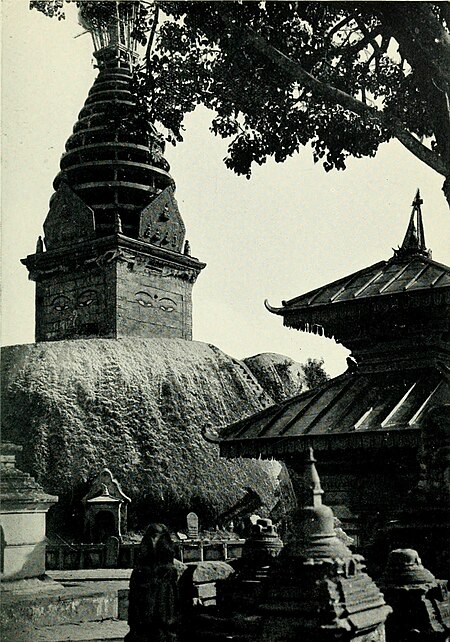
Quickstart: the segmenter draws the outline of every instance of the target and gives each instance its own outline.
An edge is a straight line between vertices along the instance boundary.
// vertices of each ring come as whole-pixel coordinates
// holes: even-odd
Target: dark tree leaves
[[[305,381],[307,385],[310,390],[325,383],[329,380],[329,375],[325,371],[323,367],[324,361],[323,357],[319,359],[313,358],[308,358],[305,364],[301,365],[302,370],[305,377]]]
[[[143,119],[161,123],[167,130],[167,139],[173,143],[182,140],[183,117],[201,103],[215,112],[210,130],[229,141],[226,165],[238,173],[250,177],[253,164],[263,164],[269,156],[280,163],[309,143],[312,147],[314,162],[321,162],[326,170],[345,168],[346,158],[374,156],[380,144],[395,136],[418,158],[446,177],[450,176],[450,37],[448,28],[449,10],[445,2],[185,2],[131,2],[123,0],[119,4],[132,4],[141,8],[135,35],[140,43],[149,47],[145,57],[146,64],[135,71],[135,88]],[[94,20],[117,3],[79,0],[75,3]],[[51,16],[62,17],[62,0],[32,1],[31,6]]]

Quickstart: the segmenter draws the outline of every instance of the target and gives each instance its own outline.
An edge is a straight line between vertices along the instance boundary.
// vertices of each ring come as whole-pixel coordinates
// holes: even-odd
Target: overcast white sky
[[[227,144],[208,132],[209,114],[201,108],[187,119],[185,141],[175,148],[168,147],[165,153],[178,188],[176,194],[194,255],[208,264],[194,287],[194,339],[214,344],[237,359],[262,352],[278,352],[303,362],[308,356],[324,357],[327,370],[334,376],[345,369],[345,351],[331,340],[283,328],[281,319],[268,313],[262,304],[266,296],[274,305],[390,256],[403,239],[416,189],[420,187],[424,201],[423,207],[426,239],[435,260],[450,264],[450,216],[441,188],[442,179],[395,142],[383,145],[375,159],[349,160],[347,171],[326,173],[320,165],[314,165],[308,148],[283,164],[270,163],[256,168],[250,181],[232,174],[223,164]],[[27,281],[27,271],[19,259],[34,252],[36,238],[41,233],[61,155],[94,78],[90,36],[74,37],[81,32],[72,10],[66,21],[50,20],[28,8],[28,0],[3,0],[2,100],[3,142],[2,177],[3,345],[32,342],[34,338],[34,284]]]

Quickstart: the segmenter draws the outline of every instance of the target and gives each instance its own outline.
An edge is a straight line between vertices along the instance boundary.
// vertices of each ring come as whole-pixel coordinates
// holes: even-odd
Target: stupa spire
[[[337,535],[333,510],[322,503],[322,490],[312,451],[310,447],[305,454],[301,474],[295,480],[304,486],[306,494],[299,496],[299,509],[293,513],[286,542],[271,573],[263,603],[260,607],[262,615],[262,626],[255,639],[265,642],[281,639],[285,642],[292,642],[304,638],[308,640],[356,640],[373,632],[373,639],[384,639],[384,622],[391,610],[385,603],[383,597],[374,583],[364,570],[364,559],[351,551],[343,540]]]
[[[421,205],[423,204],[423,200],[420,196],[420,191],[418,188],[415,197],[412,203],[412,211],[408,226],[402,245],[396,253],[397,256],[402,256],[414,254],[420,254],[429,257],[431,252],[426,247],[422,216]]]
[[[298,504],[298,508],[292,516],[291,531],[289,539],[282,555],[307,559],[346,559],[352,555],[350,550],[338,537],[335,529],[334,514],[332,509],[322,503],[323,492],[319,476],[315,465],[316,461],[312,448],[308,448],[304,455],[301,474],[295,477],[293,481]]]
[[[153,124],[144,119],[134,91],[133,67],[138,58],[137,50],[141,39],[139,27],[147,13],[144,4],[135,0],[100,0],[80,3],[79,22],[92,36],[99,71],[66,145],[54,183],[55,190],[44,225],[44,239],[38,242],[36,253],[23,260],[36,284],[36,341],[43,341],[93,337],[114,338],[125,336],[180,338],[190,340],[192,336],[192,286],[204,265],[183,251],[185,226],[174,195],[175,185],[164,157],[164,140]]]
[[[131,66],[136,62],[138,41],[136,37],[137,29],[141,7],[139,2],[132,2],[128,0],[109,0],[105,2],[100,1],[95,4],[82,4],[78,15],[79,24],[90,32],[94,47],[94,54],[100,68],[122,61]]]
[[[306,454],[304,473],[304,480],[306,488],[311,492],[305,494],[306,506],[311,506],[315,508],[322,506],[322,496],[324,491],[322,489],[320,479],[315,465],[316,461],[314,457],[313,450],[310,446]]]

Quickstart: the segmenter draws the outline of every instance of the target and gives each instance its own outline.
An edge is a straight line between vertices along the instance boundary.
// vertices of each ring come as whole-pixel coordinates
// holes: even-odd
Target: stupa
[[[402,642],[407,642],[414,640],[421,642],[441,642],[448,641],[450,630],[450,609],[448,588],[446,581],[436,579],[422,564],[418,554],[415,550],[407,549],[398,549],[390,552],[385,571],[381,581],[381,586],[387,602],[394,610],[387,623],[386,628],[387,639]]]
[[[143,118],[133,91],[133,73],[138,43],[136,35],[137,3],[112,2],[105,15],[89,14],[89,7],[81,10],[82,23],[92,35],[99,72],[67,143],[54,184],[55,192],[50,201],[50,209],[44,223],[44,239],[39,237],[35,252],[22,261],[29,270],[29,279],[36,281],[36,341],[59,340],[92,337],[123,337],[130,336],[192,339],[192,286],[205,264],[190,256],[190,245],[185,240],[185,227],[174,196],[175,184],[169,173],[169,166],[163,155],[165,143],[154,127]]]
[[[365,570],[365,561],[361,555],[353,553],[337,535],[334,524],[334,515],[331,508],[322,503],[323,492],[311,448],[302,460],[303,472],[301,477],[302,497],[300,507],[293,516],[289,537],[275,565],[264,601],[259,607],[262,614],[262,625],[259,639],[264,642],[286,642],[303,638],[311,641],[354,640],[384,640],[384,622],[391,611],[377,587]]]
[[[214,506],[219,514],[228,512],[249,487],[270,504],[277,484],[270,467],[258,462],[228,462],[218,459],[218,449],[203,442],[201,427],[238,418],[243,410],[251,412],[274,402],[247,365],[209,345],[192,340],[192,288],[205,264],[192,256],[175,198],[175,185],[164,157],[164,142],[142,108],[135,75],[139,64],[139,28],[145,21],[139,13],[145,3],[112,0],[108,2],[81,2],[80,21],[93,38],[98,74],[66,146],[54,184],[55,191],[35,253],[22,260],[36,284],[36,343],[2,349],[2,421],[4,437],[23,447],[23,468],[61,499],[49,518],[49,530],[77,538],[83,537],[82,501],[88,481],[106,466],[115,472],[133,499],[131,520],[149,520],[140,503],[162,508],[161,518],[175,521],[175,514],[196,508],[202,518]],[[120,533],[110,516],[124,513],[110,489],[111,498],[101,492],[88,506],[96,506],[105,533],[120,539]],[[286,375],[280,387],[295,385],[299,378]],[[86,537],[92,538],[90,526],[86,528]]]

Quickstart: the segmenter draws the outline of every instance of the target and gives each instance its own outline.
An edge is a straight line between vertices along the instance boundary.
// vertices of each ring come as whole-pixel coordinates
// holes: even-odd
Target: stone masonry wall
[[[158,337],[192,339],[192,282],[171,274],[165,275],[163,268],[153,268],[145,267],[137,261],[132,270],[124,263],[117,263],[117,337],[136,336],[145,338]]]
[[[41,280],[36,283],[36,341],[46,341],[95,336],[114,337],[116,330],[115,298],[116,282],[115,265],[107,265],[102,267],[96,266],[89,270],[83,269],[76,271],[65,272],[61,271]]]

